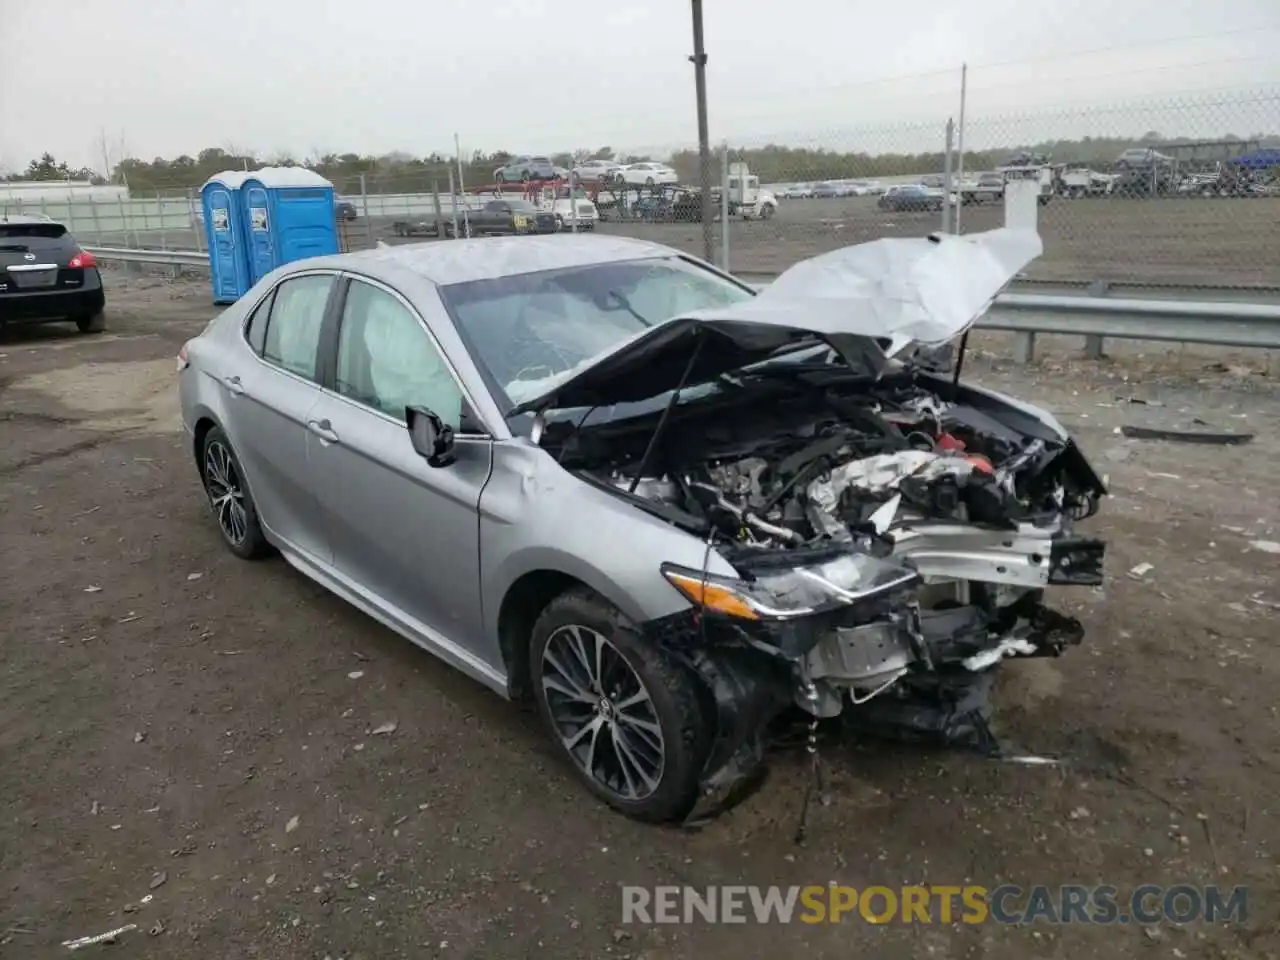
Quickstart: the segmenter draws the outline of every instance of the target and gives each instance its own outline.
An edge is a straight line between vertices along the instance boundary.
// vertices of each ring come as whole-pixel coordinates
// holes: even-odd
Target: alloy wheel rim
[[[205,456],[205,479],[210,502],[223,535],[234,545],[241,545],[247,537],[247,513],[242,486],[236,463],[229,450],[217,440],[208,445]]]
[[[623,656],[601,633],[581,625],[567,625],[556,630],[548,639],[542,655],[541,684],[556,733],[573,762],[597,784],[624,801],[643,801],[658,789],[665,767],[665,745],[656,710],[645,684]]]

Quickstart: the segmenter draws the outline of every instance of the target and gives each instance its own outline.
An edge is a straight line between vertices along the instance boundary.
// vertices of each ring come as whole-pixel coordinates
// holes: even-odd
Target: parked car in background
[[[555,233],[559,228],[555,213],[539,209],[528,200],[500,198],[488,201],[480,209],[467,211],[458,216],[458,233],[465,237],[468,226],[473,237],[485,235]],[[455,236],[452,219],[444,224],[447,237]]]
[[[12,324],[63,321],[72,321],[83,334],[105,330],[105,293],[95,257],[82,248],[65,224],[43,217],[8,216],[0,218],[0,330]]]
[[[596,159],[591,159],[582,162],[573,168],[573,174],[581,182],[603,182],[612,180],[617,171],[621,169],[623,165],[612,160]]]
[[[893,211],[941,211],[944,205],[941,190],[932,190],[923,184],[905,184],[891,187],[878,199],[877,206],[881,209]]]
[[[562,168],[557,168],[547,156],[519,156],[494,171],[494,179],[498,182],[517,182],[555,179],[562,174]]]
[[[440,225],[433,219],[410,219],[408,220],[397,220],[392,222],[392,229],[395,236],[402,237],[427,236],[434,237],[440,237]]]
[[[675,184],[679,182],[679,177],[676,171],[666,164],[645,161],[626,165],[621,167],[613,174],[616,181],[631,186]]]
[[[1083,624],[1045,604],[1049,584],[1077,590],[1101,584],[1105,543],[1076,533],[1107,491],[1076,442],[1051,414],[1000,393],[917,369],[901,359],[912,345],[959,338],[1043,246],[1033,231],[994,231],[960,237],[895,239],[837,250],[794,266],[761,292],[673,248],[620,237],[502,239],[414,245],[302,260],[275,270],[178,351],[178,389],[185,436],[221,540],[246,561],[278,550],[292,567],[503,697],[533,702],[552,747],[588,790],[626,815],[648,821],[696,819],[759,779],[769,725],[786,711],[975,744],[992,735],[983,711],[1002,659],[1057,655],[1083,639]]]
[[[790,184],[781,189],[778,195],[784,199],[801,199],[812,198],[814,194],[814,188],[813,184],[807,183],[800,183],[798,184]]]
[[[1004,176],[996,172],[985,172],[972,179],[967,179],[959,185],[958,191],[964,203],[996,202],[1003,199],[1005,182]]]
[[[828,199],[840,196],[840,187],[836,182],[829,181],[815,183],[812,188],[811,195],[814,198]]]
[[[852,181],[844,185],[848,192],[842,195],[853,196],[867,196],[872,195],[875,191],[870,183],[863,181]]]
[[[358,215],[356,206],[352,202],[340,199],[335,201],[335,218],[339,221],[355,221]]]

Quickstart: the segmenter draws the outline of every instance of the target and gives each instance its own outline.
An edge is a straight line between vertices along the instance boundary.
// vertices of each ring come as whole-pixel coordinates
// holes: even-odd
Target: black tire
[[[229,440],[220,427],[212,427],[204,437],[200,459],[201,479],[223,542],[234,555],[247,560],[259,559],[273,552],[261,528],[255,505],[244,478],[240,465]],[[232,472],[225,480],[235,484],[240,495],[233,500],[238,500],[243,510],[243,534],[235,537],[229,530],[234,527],[216,499],[225,495],[221,479],[217,475],[222,454],[223,450]]]
[[[699,797],[699,778],[711,746],[714,722],[706,715],[695,678],[679,663],[639,635],[631,622],[615,608],[587,588],[575,588],[554,599],[536,620],[530,638],[530,668],[532,687],[540,716],[557,753],[569,764],[588,789],[610,806],[632,819],[656,824],[685,818]],[[588,772],[568,748],[555,718],[543,680],[550,668],[543,658],[550,641],[574,627],[597,634],[607,641],[603,674],[611,683],[620,681],[624,692],[637,685],[649,696],[644,710],[661,731],[661,763],[655,786],[637,798],[629,798]],[[602,691],[600,701],[611,705],[619,690]],[[603,753],[616,759],[619,755],[610,739]],[[629,676],[612,658],[616,653],[630,670]]]
[[[774,206],[771,204],[766,204],[761,207],[760,218],[763,220],[770,220],[774,213]]]
[[[99,333],[105,331],[106,327],[105,311],[99,310],[98,312],[86,317],[80,317],[75,320],[78,330],[82,333]]]

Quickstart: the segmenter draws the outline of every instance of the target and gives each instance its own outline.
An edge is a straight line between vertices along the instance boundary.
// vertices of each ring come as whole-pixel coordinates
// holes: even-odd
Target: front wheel
[[[709,751],[713,724],[707,716],[690,672],[641,635],[621,613],[588,589],[570,590],[549,603],[535,623],[530,640],[531,679],[538,710],[557,750],[594,794],[625,815],[645,822],[665,822],[685,818],[698,799],[700,773]]]
[[[775,211],[775,207],[771,204],[764,204],[761,209],[759,215],[761,219],[766,220],[770,219],[773,215]]]

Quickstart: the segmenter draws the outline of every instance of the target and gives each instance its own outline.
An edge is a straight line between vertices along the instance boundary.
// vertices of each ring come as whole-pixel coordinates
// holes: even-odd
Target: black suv
[[[105,329],[105,298],[101,277],[93,254],[83,250],[64,224],[44,218],[0,216],[0,329],[17,322],[74,321],[81,332],[100,332]]]

